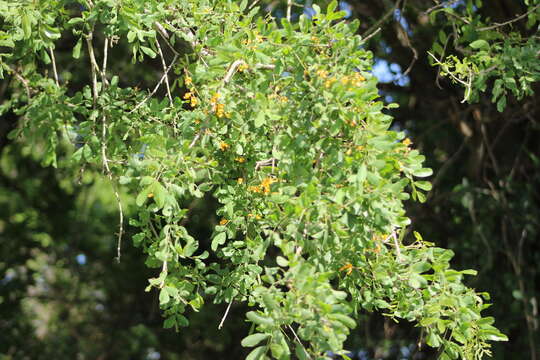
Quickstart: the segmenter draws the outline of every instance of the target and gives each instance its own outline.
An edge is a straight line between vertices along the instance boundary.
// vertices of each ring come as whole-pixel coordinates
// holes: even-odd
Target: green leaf
[[[224,244],[227,238],[227,236],[225,232],[219,232],[213,239],[211,245],[211,249],[214,251],[216,251],[218,247],[219,246]]]
[[[259,346],[249,353],[247,357],[246,356],[246,360],[258,360],[263,358],[267,351],[267,347],[265,346]]]
[[[421,189],[426,191],[430,191],[432,188],[432,184],[428,181],[417,181],[413,184],[415,184],[415,186]]]
[[[287,267],[289,263],[288,260],[281,256],[278,256],[276,259],[277,264],[282,267]]]
[[[150,57],[153,58],[154,58],[158,55],[150,48],[145,46],[141,46],[140,48],[142,51],[144,53]]]
[[[433,170],[429,168],[421,168],[421,169],[413,171],[413,175],[417,177],[427,177],[432,175],[433,174]]]
[[[78,59],[80,58],[80,56],[82,45],[82,39],[80,38],[77,42],[73,49],[72,54],[73,58]]]
[[[255,116],[254,124],[256,128],[258,128],[264,125],[266,121],[266,115],[264,111],[259,111],[256,117]]]
[[[159,297],[159,301],[160,305],[163,305],[169,302],[170,298],[169,293],[166,288],[161,288],[163,289],[160,289]]]
[[[271,334],[261,333],[256,333],[246,337],[241,341],[241,345],[244,347],[252,347],[259,344],[262,341],[269,338]]]
[[[474,41],[468,45],[474,49],[490,50],[489,49],[489,43],[485,40],[481,39],[477,39],[479,40]]]
[[[21,17],[21,23],[24,35],[24,39],[29,39],[32,33],[31,24],[28,14],[25,12],[24,12]]]
[[[258,325],[260,325],[273,326],[275,323],[273,319],[269,317],[263,316],[259,313],[254,311],[249,311],[246,315],[247,318],[252,322]]]

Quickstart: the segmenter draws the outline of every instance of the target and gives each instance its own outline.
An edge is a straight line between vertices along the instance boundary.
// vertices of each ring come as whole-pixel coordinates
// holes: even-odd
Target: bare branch
[[[218,326],[219,331],[223,326],[233,302],[233,300],[231,300],[228,305],[224,314]]]
[[[502,23],[496,23],[493,25],[476,29],[479,31],[485,31],[490,30],[507,25],[520,20],[527,16],[531,13],[533,12],[540,7],[540,3],[525,13],[515,18]]]
[[[288,0],[287,3],[287,14],[286,16],[288,21],[290,22],[291,20],[291,10],[293,2],[292,0]]]
[[[171,105],[173,104],[173,100],[172,97],[170,87],[167,68],[165,60],[159,41],[156,38],[156,44],[161,61],[163,70],[165,75],[165,82],[167,91],[167,95],[169,99]]]
[[[245,63],[243,60],[235,60],[231,65],[226,75],[223,80],[224,83],[227,84],[229,82],[239,66]]]
[[[103,62],[101,71],[101,75],[103,84],[107,84],[108,86],[108,81],[106,77],[107,66],[108,58],[109,38],[105,38],[104,45],[104,50]]]
[[[98,96],[97,73],[100,72],[99,67],[97,64],[94,53],[93,43],[92,40],[93,36],[93,32],[90,32],[90,33],[86,38],[87,45],[89,53],[89,55],[91,63],[92,81],[93,95],[93,100],[94,104],[96,103]]]
[[[175,55],[171,63],[167,69],[165,71],[163,75],[151,93],[131,110],[130,113],[134,112],[144,104],[150,98],[155,94],[167,76],[168,73],[173,66],[176,62],[178,58],[178,55]]]
[[[387,11],[382,18],[381,18],[373,25],[363,34],[362,33],[362,38],[366,38],[371,37],[372,33],[375,33],[380,26],[382,24],[386,21],[388,17],[392,15],[399,6],[402,0],[398,0],[392,8]]]
[[[58,76],[56,62],[53,48],[51,47],[49,47],[49,51],[51,59],[53,71],[54,76],[56,84],[59,88],[59,78]]]

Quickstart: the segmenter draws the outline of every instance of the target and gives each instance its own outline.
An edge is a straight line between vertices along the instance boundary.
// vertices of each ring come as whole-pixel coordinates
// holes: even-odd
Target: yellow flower
[[[353,265],[349,263],[347,263],[339,269],[340,273],[342,271],[346,271],[346,274],[349,275],[351,274],[353,269]]]
[[[253,186],[251,186],[247,189],[252,192],[259,193],[261,192],[261,187],[257,185]]]
[[[244,180],[241,176],[240,178],[237,179],[237,183],[239,184],[243,184]]]
[[[223,226],[227,224],[229,221],[230,220],[225,219],[221,219],[219,223],[219,225]]]
[[[325,78],[328,76],[328,71],[321,69],[320,69],[316,71],[316,75],[320,76],[319,77],[324,79]]]
[[[215,112],[217,117],[220,118],[224,117],[225,115],[224,106],[225,105],[220,103],[215,106]]]
[[[264,193],[267,194],[270,192],[270,185],[273,183],[277,182],[277,180],[273,178],[269,177],[266,178],[261,181],[261,186]]]
[[[188,92],[184,94],[183,99],[187,99],[186,100],[191,98],[193,94],[190,92]]]
[[[336,78],[332,77],[328,79],[327,79],[324,84],[325,88],[329,88],[336,80]]]
[[[198,102],[199,102],[197,98],[194,96],[192,96],[190,100],[190,104],[192,108],[193,107],[197,106]]]
[[[188,86],[192,85],[192,78],[188,75],[187,74],[184,80],[185,85]]]
[[[231,146],[225,142],[221,141],[223,142],[220,142],[219,146],[220,150],[224,151],[228,149]]]
[[[245,63],[243,63],[239,65],[238,70],[240,72],[242,72],[248,69],[250,67]]]
[[[235,158],[235,162],[236,161],[240,163],[243,163],[247,160],[243,157],[239,157]]]
[[[409,146],[413,143],[412,142],[409,138],[405,138],[402,142],[404,145]]]
[[[149,198],[153,198],[154,196],[154,194],[152,193],[150,193],[146,196]]]
[[[359,151],[363,150],[364,148],[364,146],[358,146],[355,148]]]
[[[220,96],[220,94],[218,93],[214,93],[210,101],[211,104],[216,104]]]

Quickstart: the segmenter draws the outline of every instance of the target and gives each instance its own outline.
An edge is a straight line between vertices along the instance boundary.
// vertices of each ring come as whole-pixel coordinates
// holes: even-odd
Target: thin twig
[[[536,5],[536,6],[525,13],[515,18],[502,23],[496,23],[493,25],[477,29],[477,31],[485,31],[490,30],[507,25],[520,20],[528,15],[540,7],[540,4]]]
[[[97,72],[99,72],[100,71],[95,58],[92,40],[93,36],[93,32],[90,32],[90,33],[86,38],[91,64],[92,81],[93,95],[94,106],[96,102],[98,97]]]
[[[49,47],[49,51],[51,59],[53,71],[54,76],[56,85],[59,87],[59,79],[57,71],[56,62],[53,48],[51,47]]]
[[[178,51],[174,48],[170,42],[170,37],[168,33],[164,27],[160,23],[156,21],[154,24],[158,31],[158,32],[166,43],[169,48],[175,55],[179,55]]]
[[[167,91],[167,95],[169,99],[171,105],[173,104],[173,100],[171,94],[170,86],[168,77],[167,72],[167,68],[164,56],[160,45],[158,40],[156,38],[156,44],[160,58],[162,63],[162,67],[165,75],[165,82]]]
[[[399,21],[403,18],[403,14],[406,4],[406,0],[404,0],[404,3],[402,8],[400,12],[399,13],[399,17],[397,22],[402,35],[407,47],[411,50],[413,54],[413,58],[410,63],[407,69],[402,74],[398,80],[399,80],[407,76],[412,69],[415,63],[418,59],[418,54],[417,50],[413,47],[409,37],[407,31],[401,23],[401,21]]]
[[[228,314],[233,302],[233,300],[231,300],[228,305],[224,314],[218,326],[218,329],[221,330],[228,315]]]
[[[379,32],[381,31],[381,27],[378,28],[370,34],[361,40],[364,42],[366,42],[373,37]]]
[[[31,97],[31,93],[29,85],[29,81],[26,79],[16,71],[12,69],[11,70],[15,76],[23,85],[23,86],[25,89],[28,99],[29,101]]]
[[[398,242],[397,236],[395,230],[393,230],[391,235],[394,241],[394,245],[396,249],[396,258],[399,263],[401,260],[401,251]]]
[[[433,11],[438,9],[444,7],[450,6],[459,1],[462,1],[460,0],[452,0],[448,2],[444,2],[434,6],[425,11],[424,14],[427,15]]]
[[[165,72],[151,93],[131,110],[130,113],[134,112],[139,108],[155,94],[160,86],[167,76],[168,73],[175,63],[178,58],[178,55],[175,55],[171,63],[167,69],[166,68]]]
[[[123,212],[123,208],[120,196],[114,182],[113,175],[111,170],[108,164],[109,161],[106,155],[106,118],[107,117],[103,116],[102,121],[102,144],[101,148],[102,154],[102,161],[108,178],[109,178],[118,205],[119,211],[119,230],[117,239],[117,256],[116,258],[117,262],[120,262],[121,256],[121,245],[123,233],[123,221],[124,217]]]
[[[255,5],[261,0],[257,0],[253,1],[253,3],[249,6],[248,10],[251,10],[254,6],[255,8]]]
[[[302,347],[308,359],[312,359],[311,358],[308,353],[303,344],[294,330],[290,325],[286,325],[293,334],[296,340]]]
[[[197,133],[192,142],[190,143],[189,148],[190,149],[192,148],[200,137],[201,133],[199,133],[201,132]]]
[[[381,24],[382,24],[386,21],[388,17],[392,15],[399,6],[402,0],[398,0],[392,8],[381,18],[373,25],[363,34],[362,35],[363,39],[369,37],[372,33],[378,30],[374,30],[378,28],[379,28]]]

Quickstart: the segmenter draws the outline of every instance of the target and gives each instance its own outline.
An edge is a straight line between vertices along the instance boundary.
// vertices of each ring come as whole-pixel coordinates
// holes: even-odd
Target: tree
[[[323,14],[318,12],[314,20],[303,16],[296,25],[284,18],[280,28],[273,20],[253,19],[257,11],[242,4],[196,2],[179,5],[98,2],[71,9],[69,19],[40,12],[28,5],[5,5],[8,27],[6,46],[13,44],[13,54],[5,61],[6,71],[19,80],[11,96],[13,109],[28,121],[16,131],[27,138],[46,139],[44,163],[55,165],[62,137],[72,139],[78,149],[70,156],[77,166],[101,167],[114,184],[120,205],[119,183],[137,202],[137,215],[130,221],[141,230],[133,239],[148,255],[147,266],[162,268],[159,277],[150,280],[150,287],[158,288],[167,328],[188,324],[183,312],[189,307],[198,310],[206,297],[218,302],[246,301],[253,309],[246,315],[258,331],[243,340],[245,346],[256,346],[251,357],[265,353],[284,358],[294,345],[298,356],[323,356],[328,350],[338,351],[354,322],[349,315],[364,309],[385,311],[388,316],[419,322],[425,329],[428,345],[444,345],[445,357],[479,358],[488,348],[487,340],[505,339],[491,324],[492,320],[478,315],[485,306],[481,297],[461,284],[461,277],[473,271],[449,271],[450,251],[432,247],[416,232],[413,240],[405,239],[407,222],[402,203],[410,190],[414,199],[425,200],[421,190],[430,190],[429,183],[415,179],[432,174],[422,166],[423,158],[403,134],[388,130],[391,121],[378,97],[375,79],[367,72],[371,65],[370,53],[360,48],[364,40],[354,35],[358,24],[338,21],[344,14],[335,12],[335,3]],[[109,60],[129,47],[135,62],[158,56],[164,72],[151,96],[130,87],[123,68],[115,69],[116,76],[111,76]],[[54,42],[65,28],[74,29],[73,56],[80,59],[82,45],[86,44],[89,84],[81,90],[71,88],[56,64]],[[210,193],[221,204],[218,213],[222,218],[210,242],[193,237],[184,226],[186,217],[194,215],[188,204]],[[44,74],[42,62],[51,62],[52,78]],[[166,89],[163,102],[154,98],[160,86]],[[123,232],[122,206],[119,239]],[[93,45],[104,45],[101,55]]]

